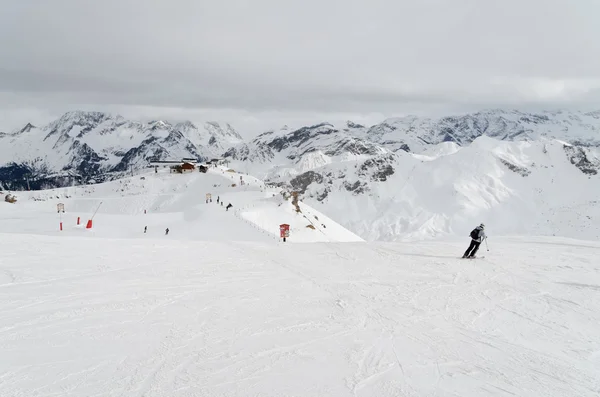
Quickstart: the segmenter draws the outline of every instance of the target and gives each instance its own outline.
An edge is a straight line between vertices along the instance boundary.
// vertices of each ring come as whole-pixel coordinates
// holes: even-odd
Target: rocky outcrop
[[[597,158],[593,158],[589,156],[587,152],[584,148],[573,146],[567,145],[563,145],[564,150],[570,162],[576,167],[583,173],[587,175],[597,175],[600,170],[600,162]]]
[[[500,162],[504,165],[510,170],[524,177],[530,176],[531,172],[531,171],[526,168],[518,166],[504,159],[500,158]]]

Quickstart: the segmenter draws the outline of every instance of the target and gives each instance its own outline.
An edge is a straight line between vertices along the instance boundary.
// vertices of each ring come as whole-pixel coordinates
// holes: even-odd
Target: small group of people
[[[219,195],[217,198],[217,204],[221,204],[222,207],[223,205],[223,201],[221,200]],[[226,211],[233,207],[231,203],[229,203],[226,207]],[[165,235],[168,235],[169,233],[169,228],[166,228],[165,231]],[[147,233],[147,226],[145,226],[144,229],[144,233]],[[144,210],[144,214],[146,214],[146,210]],[[212,198],[210,201],[212,202]]]
[[[165,235],[168,235],[169,232],[169,228],[166,228],[165,231]],[[147,233],[147,226],[145,226],[144,229],[144,233]]]
[[[216,199],[217,204],[221,203],[220,204],[222,207],[224,203],[221,199],[220,201],[220,196],[217,196],[217,201]],[[226,207],[226,211],[228,211],[228,209],[232,207],[232,205],[230,202]]]

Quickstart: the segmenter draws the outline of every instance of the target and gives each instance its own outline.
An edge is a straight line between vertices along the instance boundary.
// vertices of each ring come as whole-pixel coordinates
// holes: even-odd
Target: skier
[[[485,226],[482,222],[478,227],[477,227],[471,232],[470,236],[472,240],[468,248],[465,252],[462,258],[474,258],[476,253],[478,250],[480,245],[486,237],[484,230]]]
[[[144,231],[145,234],[147,231],[147,226],[145,226]]]
[[[168,227],[167,229],[166,227],[165,234],[166,235],[168,235],[169,231]]]
[[[226,207],[226,211],[228,211],[228,209],[232,207],[232,205],[230,202]]]
[[[217,204],[219,204],[220,198],[218,195],[217,200]]]

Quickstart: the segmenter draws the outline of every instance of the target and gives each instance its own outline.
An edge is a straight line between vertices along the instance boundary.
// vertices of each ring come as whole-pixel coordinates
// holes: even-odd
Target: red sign
[[[285,238],[289,237],[289,229],[290,225],[288,224],[281,224],[280,227],[280,236],[281,238]]]

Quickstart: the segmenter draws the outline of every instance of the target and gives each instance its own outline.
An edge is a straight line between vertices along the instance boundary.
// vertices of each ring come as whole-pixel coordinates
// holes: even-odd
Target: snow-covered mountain
[[[301,192],[306,200],[321,208],[339,222],[368,240],[388,240],[429,237],[445,233],[460,234],[482,221],[490,221],[499,233],[534,233],[596,238],[600,233],[592,224],[600,219],[596,200],[600,193],[598,181],[600,169],[600,113],[552,112],[529,114],[520,112],[488,111],[457,117],[426,119],[411,117],[390,119],[369,128],[349,122],[340,128],[326,123],[291,131],[287,129],[267,132],[226,152],[225,156],[232,160],[232,166],[241,166],[270,183]]]
[[[367,127],[348,121],[344,126],[335,126],[329,123],[324,123],[293,130],[285,127],[277,131],[269,131],[260,135],[250,142],[231,148],[226,154],[230,159],[263,163],[268,162],[282,162],[286,164],[302,162],[302,156],[311,153],[319,153],[331,158],[342,156],[348,157],[396,152],[400,150],[419,154],[434,145],[444,142],[453,142],[460,146],[468,145],[481,135],[503,140],[513,141],[520,140],[538,140],[544,138],[553,138],[562,140],[578,146],[600,147],[600,112],[545,112],[536,114],[513,111],[495,110],[457,116],[452,116],[435,119],[412,116],[388,119],[377,125]]]
[[[573,146],[555,140],[527,142],[504,142],[481,136],[470,145],[447,155],[449,144],[442,144],[438,157],[417,156],[404,152],[379,156],[370,159],[328,164],[279,181],[291,189],[302,192],[304,199],[367,240],[387,240],[428,238],[442,234],[467,234],[474,225],[484,222],[490,226],[492,234],[517,234],[556,235],[593,239],[600,238],[600,201],[600,156],[598,150]]]
[[[597,202],[600,173],[600,112],[554,112],[530,113],[497,110],[435,119],[414,117],[392,118],[371,127],[349,122],[341,126],[325,123],[293,129],[288,127],[266,132],[245,143],[230,125],[208,123],[200,128],[189,122],[173,124],[162,121],[139,123],[97,112],[71,112],[42,129],[31,125],[0,137],[1,160],[0,181],[23,181],[23,174],[35,172],[57,175],[68,173],[98,179],[97,174],[121,175],[132,167],[144,167],[149,158],[211,157],[223,154],[233,168],[252,174],[269,184],[300,192],[304,199],[366,240],[392,240],[430,237],[448,233],[462,235],[481,221],[489,222],[497,233],[554,234],[579,238],[597,238],[600,234],[595,224],[600,224]]]
[[[65,176],[76,177],[82,180],[101,179],[103,175],[116,174],[135,168],[145,167],[150,159],[180,159],[185,157],[204,158],[219,156],[229,147],[242,141],[241,136],[228,124],[222,126],[215,122],[208,122],[199,127],[188,121],[174,124],[159,120],[145,123],[128,120],[120,116],[113,116],[107,113],[75,111],[66,113],[59,119],[43,127],[38,127],[28,124],[22,129],[0,135],[0,181],[14,188],[23,187],[24,175],[28,175],[39,185],[40,181],[56,179]]]

